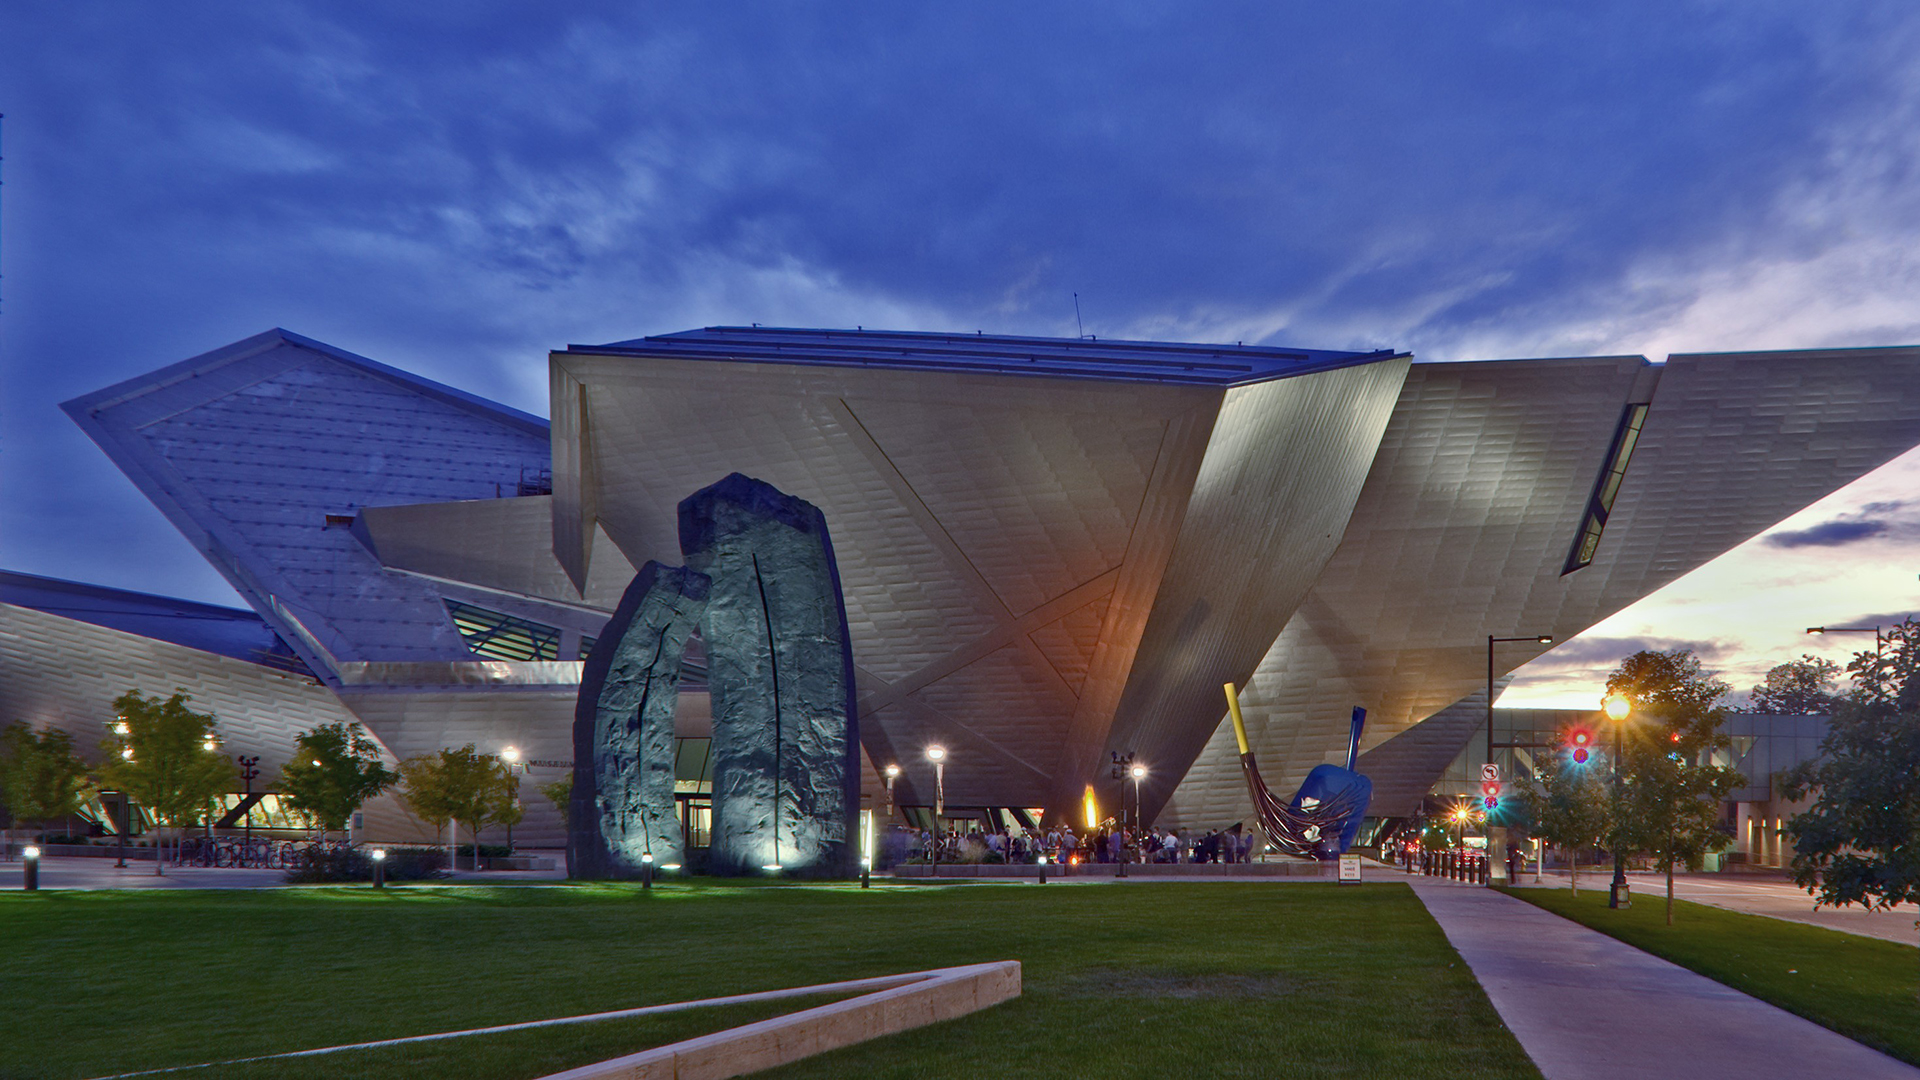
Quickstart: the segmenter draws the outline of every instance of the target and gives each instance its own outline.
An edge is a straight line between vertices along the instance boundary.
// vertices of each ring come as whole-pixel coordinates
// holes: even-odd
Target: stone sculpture
[[[576,878],[639,878],[647,854],[656,866],[683,863],[682,833],[674,796],[675,714],[683,653],[707,606],[709,579],[698,572],[648,561],[637,574],[586,660],[574,724],[575,775],[570,804],[569,875]]]
[[[712,580],[702,624],[713,710],[712,772],[713,812],[709,868],[718,873],[762,873],[769,869],[823,876],[852,874],[856,857],[854,839],[859,803],[859,750],[852,655],[841,587],[823,513],[811,504],[736,472],[679,504],[680,543],[688,566]]]

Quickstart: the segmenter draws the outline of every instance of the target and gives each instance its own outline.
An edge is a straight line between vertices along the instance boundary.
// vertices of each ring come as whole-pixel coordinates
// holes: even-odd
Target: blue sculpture
[[[568,873],[575,878],[638,878],[649,855],[655,866],[684,863],[681,829],[674,798],[675,714],[683,653],[707,605],[709,579],[693,570],[647,562],[637,574],[586,660],[574,724],[575,775],[569,809]]]
[[[1332,859],[1347,851],[1356,839],[1371,797],[1372,781],[1354,771],[1366,710],[1356,707],[1352,713],[1347,767],[1320,765],[1311,770],[1290,804],[1283,804],[1265,784],[1248,745],[1236,689],[1229,682],[1225,689],[1243,768],[1264,832],[1277,851],[1305,858]]]
[[[859,794],[859,748],[852,652],[842,592],[824,516],[814,505],[736,472],[684,500],[679,507],[680,543],[689,566],[712,580],[702,623],[713,712],[713,818],[708,867],[716,873],[758,873],[770,870],[829,876],[853,874]]]

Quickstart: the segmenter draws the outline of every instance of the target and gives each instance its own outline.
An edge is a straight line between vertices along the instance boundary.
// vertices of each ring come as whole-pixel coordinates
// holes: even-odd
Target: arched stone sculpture
[[[696,571],[647,562],[637,574],[586,660],[574,725],[575,779],[570,803],[569,874],[576,878],[636,878],[642,876],[643,856],[651,853],[655,866],[684,863],[681,829],[674,798],[675,714],[683,653],[707,606],[709,579]]]

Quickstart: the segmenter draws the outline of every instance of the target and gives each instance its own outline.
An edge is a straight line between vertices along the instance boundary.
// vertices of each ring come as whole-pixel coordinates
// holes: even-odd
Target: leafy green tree
[[[1720,826],[1724,799],[1744,781],[1737,769],[1712,763],[1713,751],[1730,746],[1731,741],[1720,729],[1725,714],[1720,702],[1731,688],[1708,674],[1690,650],[1642,651],[1626,658],[1607,681],[1608,696],[1624,696],[1634,708],[1622,731],[1622,789],[1612,808],[1612,843],[1618,851],[1651,854],[1667,878],[1666,923],[1673,921],[1673,876],[1677,864],[1697,869],[1705,853],[1729,846],[1731,838]]]
[[[178,830],[206,811],[212,800],[233,790],[237,775],[232,759],[219,751],[215,717],[188,709],[189,696],[182,690],[165,699],[130,690],[113,702],[120,717],[102,745],[107,761],[99,771],[102,785],[125,793],[154,815],[160,825]],[[156,874],[162,873],[161,860],[155,857]]]
[[[0,802],[5,804],[15,823],[41,822],[77,813],[87,787],[88,766],[73,753],[70,733],[55,728],[37,733],[25,724],[15,723],[0,731]],[[11,826],[6,841],[11,846]]]
[[[475,835],[474,868],[478,868],[478,832],[489,824],[502,823],[513,811],[514,782],[505,765],[491,756],[479,755],[471,742],[460,749],[443,749],[434,754],[413,757],[401,763],[402,797],[413,813],[429,821],[448,821],[450,866],[457,846],[457,822],[465,821]]]
[[[386,768],[380,760],[380,748],[358,724],[335,723],[318,727],[299,736],[292,756],[282,767],[277,787],[285,803],[311,817],[322,833],[345,829],[353,813],[366,801],[391,787],[400,780],[399,774]]]
[[[1859,654],[1850,666],[1855,687],[1835,708],[1820,757],[1787,771],[1783,792],[1792,800],[1814,795],[1812,807],[1791,819],[1785,829],[1793,839],[1792,878],[1823,904],[1890,908],[1902,903],[1920,902],[1920,676],[1920,623],[1910,619],[1889,631],[1884,652]]]
[[[560,812],[569,832],[571,831],[571,816],[570,807],[573,784],[573,773],[569,770],[562,778],[539,786],[541,792]]]
[[[1570,886],[1577,895],[1577,862],[1580,851],[1599,845],[1609,828],[1610,800],[1605,778],[1592,761],[1574,761],[1572,746],[1535,759],[1535,780],[1520,787],[1519,796],[1531,819],[1530,834],[1569,853]]]
[[[1762,684],[1754,686],[1749,694],[1749,712],[1782,715],[1809,715],[1829,713],[1839,698],[1834,692],[1835,681],[1842,669],[1839,663],[1804,653],[1800,658],[1770,668]]]

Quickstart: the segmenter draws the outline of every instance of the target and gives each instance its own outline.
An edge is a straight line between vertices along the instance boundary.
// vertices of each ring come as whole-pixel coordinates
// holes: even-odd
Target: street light
[[[898,764],[890,763],[884,769],[887,794],[887,815],[890,822],[894,815],[894,783],[901,773],[901,769]]]
[[[1499,637],[1488,635],[1487,642],[1486,690],[1485,714],[1488,737],[1487,764],[1493,763],[1493,711],[1495,667],[1494,655],[1496,643],[1530,642],[1542,644],[1551,644],[1554,640],[1553,635],[1535,635],[1516,637]]]
[[[511,788],[511,802],[516,805],[519,803],[518,794],[518,782],[514,780],[515,768],[521,760],[521,752],[512,744],[502,750],[500,755],[505,765]],[[509,858],[513,854],[512,825],[510,820],[507,825],[507,843]],[[475,842],[477,851],[478,839],[476,834]]]
[[[1604,704],[1605,715],[1613,722],[1616,735],[1616,748],[1612,764],[1615,811],[1623,810],[1621,759],[1623,755],[1625,721],[1631,716],[1632,706],[1630,700],[1623,695],[1615,694],[1607,698]],[[1625,862],[1619,834],[1622,822],[1615,821],[1614,875],[1610,885],[1608,907],[1618,909],[1629,891],[1624,871]]]
[[[936,798],[934,820],[934,841],[931,855],[932,875],[937,876],[938,857],[941,840],[941,819],[944,813],[944,762],[947,752],[945,748],[937,743],[927,747],[925,752],[927,759],[933,762],[936,770]]]
[[[1134,783],[1135,793],[1135,827],[1137,831],[1143,828],[1143,818],[1140,786],[1148,771],[1144,764],[1134,764],[1129,771]]]

